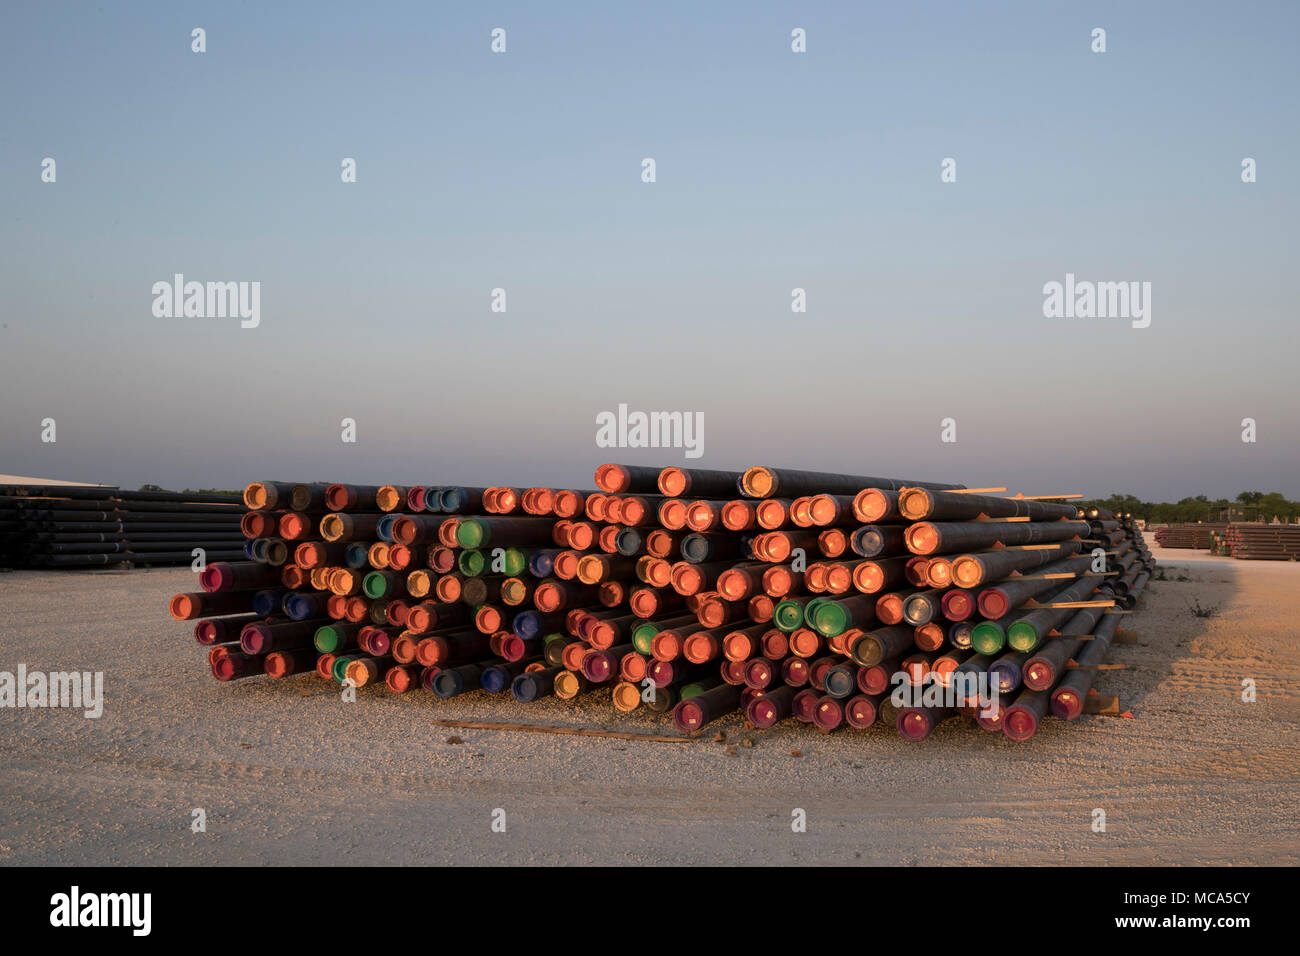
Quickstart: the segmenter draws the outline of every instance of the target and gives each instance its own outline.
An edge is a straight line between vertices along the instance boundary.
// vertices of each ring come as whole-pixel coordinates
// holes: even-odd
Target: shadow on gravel
[[[1100,672],[1094,686],[1101,694],[1118,694],[1121,711],[1132,710],[1136,716],[1148,697],[1174,674],[1176,664],[1206,658],[1199,644],[1222,627],[1224,620],[1234,620],[1230,609],[1237,594],[1242,569],[1228,559],[1221,562],[1198,561],[1181,564],[1176,557],[1164,557],[1133,611],[1120,625],[1138,636],[1137,644],[1113,644],[1106,662],[1126,665],[1125,669]]]

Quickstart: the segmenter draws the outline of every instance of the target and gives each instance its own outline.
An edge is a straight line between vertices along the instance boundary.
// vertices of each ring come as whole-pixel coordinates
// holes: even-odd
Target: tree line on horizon
[[[208,494],[237,495],[242,497],[243,493],[243,489],[234,490],[206,488],[194,489],[184,488],[178,493],[191,494]],[[144,484],[137,490],[143,492],[154,492],[177,493],[175,490],[165,488],[155,484]]]
[[[1279,492],[1242,491],[1231,501],[1225,498],[1211,499],[1203,495],[1184,498],[1177,502],[1145,502],[1133,495],[1115,494],[1107,498],[1081,502],[1085,507],[1094,506],[1102,507],[1114,512],[1127,512],[1152,524],[1237,521],[1256,521],[1271,522],[1275,518],[1284,523],[1294,523],[1300,514],[1300,502],[1289,501]]]

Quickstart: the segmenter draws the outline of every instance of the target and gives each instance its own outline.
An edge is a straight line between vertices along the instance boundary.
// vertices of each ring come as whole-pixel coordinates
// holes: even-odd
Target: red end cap
[[[752,512],[748,503],[741,501],[731,501],[723,505],[721,515],[723,526],[730,530],[743,530],[748,526]]]
[[[604,650],[613,646],[617,636],[617,631],[608,621],[598,621],[591,627],[589,640],[592,646],[598,649]]]
[[[1008,601],[1004,593],[997,589],[989,589],[980,593],[977,602],[981,614],[988,619],[995,620],[999,619],[1006,615],[1010,609]]]
[[[200,585],[204,591],[213,592],[225,590],[232,586],[233,574],[228,564],[218,562],[207,565],[200,573],[199,579]]]
[[[551,612],[559,609],[562,603],[562,593],[556,584],[548,582],[538,586],[534,594],[534,602],[537,608],[544,612]]]
[[[971,615],[974,609],[974,604],[969,593],[961,590],[950,590],[943,596],[942,603],[945,616],[954,621],[963,620]]]
[[[823,731],[833,730],[843,721],[843,711],[839,701],[833,698],[823,698],[818,703],[813,713],[813,724]]]
[[[878,565],[873,563],[866,565],[861,565],[855,569],[855,586],[865,593],[875,593],[881,590],[884,584],[884,570]]]
[[[698,729],[704,724],[704,714],[702,709],[694,700],[682,701],[674,708],[673,717],[674,723],[680,731],[688,733]]]
[[[860,729],[868,727],[875,722],[877,710],[872,702],[864,697],[854,697],[848,704],[845,710],[845,716],[848,722],[854,727]]]
[[[617,464],[607,463],[597,467],[594,476],[595,483],[599,489],[607,493],[614,494],[624,491],[630,485],[630,476],[627,470],[622,466]]]
[[[602,683],[607,680],[612,672],[612,663],[608,654],[602,651],[588,653],[583,659],[582,670],[585,676],[594,683]]]
[[[553,513],[557,516],[563,518],[573,517],[577,513],[579,506],[579,498],[576,492],[569,490],[562,490],[555,495],[553,506]]]
[[[762,528],[775,529],[782,524],[786,516],[785,506],[780,502],[772,500],[765,500],[758,503],[756,510],[757,521]]]
[[[667,687],[671,684],[675,676],[675,667],[669,662],[658,660],[652,660],[647,665],[650,678],[657,688]]]
[[[901,736],[909,740],[918,741],[927,737],[932,728],[932,721],[928,713],[914,709],[905,709],[900,712],[896,722],[896,727]]]
[[[937,651],[943,646],[946,640],[946,636],[943,630],[938,624],[928,623],[918,627],[914,639],[916,646],[924,651]]]
[[[827,495],[819,495],[811,499],[808,509],[809,515],[815,525],[826,525],[835,519],[838,508],[836,502]]]
[[[938,588],[948,587],[952,582],[952,562],[946,559],[935,559],[927,564],[927,576],[930,586]]]
[[[704,580],[703,576],[695,566],[689,565],[683,567],[679,567],[676,574],[675,589],[684,595],[696,594],[703,588]]]
[[[181,620],[187,620],[196,617],[198,612],[198,603],[190,595],[182,593],[174,596],[169,603],[169,610],[174,619]]]
[[[1023,741],[1032,737],[1036,730],[1037,722],[1033,714],[1025,709],[1014,706],[1008,710],[1005,718],[1003,728],[1005,735],[1014,740]]]
[[[685,473],[680,468],[670,467],[662,470],[658,479],[658,486],[662,494],[669,496],[679,496],[685,493],[688,485]]]
[[[764,689],[770,686],[775,678],[775,669],[771,661],[765,658],[756,658],[749,663],[746,668],[746,682],[749,686],[759,689]]]
[[[679,635],[671,631],[661,631],[652,638],[652,654],[658,661],[672,661],[681,655],[682,647],[682,642]]]
[[[636,653],[628,653],[619,662],[620,676],[625,680],[638,684],[646,675],[646,662],[644,657]]]
[[[889,685],[889,675],[882,666],[877,665],[859,671],[859,678],[858,683],[863,692],[870,695],[877,695],[885,692]]]
[[[938,550],[939,544],[939,535],[934,527],[928,523],[918,523],[909,527],[906,534],[908,548],[914,553],[926,555],[931,554]]]
[[[687,637],[682,647],[682,656],[691,663],[702,664],[716,657],[719,651],[719,645],[716,637],[710,634],[696,633]]]
[[[654,614],[658,607],[658,598],[653,589],[643,588],[633,592],[629,599],[629,605],[634,615],[643,618],[647,618]]]
[[[555,557],[553,564],[553,569],[556,576],[568,580],[572,579],[576,576],[579,555],[572,551],[564,551]]]
[[[884,494],[878,489],[865,489],[856,496],[854,503],[855,516],[861,521],[868,524],[875,523],[883,517],[887,509],[887,500]]]
[[[1081,715],[1083,708],[1083,698],[1071,688],[1063,688],[1054,693],[1051,700],[1051,708],[1054,715],[1063,720],[1073,720]]]
[[[816,690],[806,688],[795,695],[792,702],[792,714],[799,720],[806,723],[811,722],[820,697]]]
[[[310,529],[311,523],[304,515],[293,513],[284,515],[280,523],[280,529],[283,536],[288,539],[296,539],[307,533]]]
[[[727,606],[722,600],[709,599],[697,609],[697,618],[702,625],[709,629],[720,627],[725,621]]]
[[[659,516],[661,524],[669,530],[679,530],[686,525],[688,507],[685,502],[679,500],[665,501],[659,509]]]
[[[718,592],[722,597],[728,600],[739,600],[744,596],[747,590],[747,582],[745,576],[740,572],[734,569],[728,569],[720,574],[715,585]]]
[[[768,729],[777,722],[777,711],[774,705],[765,698],[758,698],[751,702],[747,715],[751,723],[760,729]]]
[[[1051,686],[1054,680],[1054,670],[1049,662],[1040,658],[1034,658],[1025,664],[1023,673],[1025,686],[1032,690],[1041,691]]]
[[[646,517],[646,509],[644,501],[638,498],[630,498],[623,501],[618,517],[619,521],[625,525],[637,525]]]

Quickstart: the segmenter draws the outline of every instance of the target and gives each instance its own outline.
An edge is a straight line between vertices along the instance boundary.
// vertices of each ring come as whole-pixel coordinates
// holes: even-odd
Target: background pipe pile
[[[18,499],[0,493],[0,567],[7,568],[18,566],[23,552],[23,542],[25,538],[23,522],[18,517]]]
[[[1166,548],[1206,550],[1211,549],[1215,535],[1221,535],[1228,527],[1227,522],[1213,523],[1176,524],[1154,530],[1154,537],[1157,544]]]
[[[0,486],[0,529],[5,544],[0,559],[7,567],[59,568],[115,565],[150,566],[189,564],[194,560],[193,548],[204,549],[207,561],[236,560],[243,557],[240,523],[244,509],[238,495],[130,491],[98,486]]]
[[[1211,549],[1215,553],[1245,560],[1300,560],[1300,525],[1248,523],[1231,523],[1223,531],[1216,534]]]
[[[686,734],[737,711],[758,729],[792,718],[825,731],[888,725],[907,739],[923,739],[945,720],[964,718],[1016,740],[1031,738],[1048,712],[1067,722],[1078,717],[1124,613],[1133,608],[1155,564],[1132,520],[1058,502],[965,493],[962,485],[753,467],[743,473],[605,464],[594,473],[597,489],[254,483],[245,490],[244,561],[210,563],[199,577],[200,591],[175,595],[169,609],[177,620],[191,621],[217,680],[313,673],[324,679],[444,699],[467,693],[510,694],[520,702],[602,693],[619,712],[660,712]]]

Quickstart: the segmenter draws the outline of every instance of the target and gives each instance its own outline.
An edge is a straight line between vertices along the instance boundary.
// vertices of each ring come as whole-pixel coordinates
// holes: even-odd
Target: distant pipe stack
[[[1212,554],[1246,560],[1300,560],[1300,524],[1255,522],[1211,522],[1176,524],[1154,530],[1153,535],[1158,546],[1174,549],[1188,549],[1208,551]]]
[[[1244,560],[1287,560],[1294,561],[1300,559],[1300,525],[1267,524],[1259,523],[1231,523],[1222,531],[1214,534],[1211,549],[1216,553]]]
[[[958,715],[1019,741],[1034,736],[1046,716],[1077,718],[1123,612],[1131,611],[1156,564],[1131,518],[1053,501],[967,493],[962,485],[757,467],[738,472],[608,464],[596,469],[594,490],[404,485],[362,486],[254,482],[244,492],[242,560],[212,563],[199,577],[199,590],[172,598],[172,617],[192,622],[218,680],[311,673],[327,680],[443,699],[472,693],[511,694],[520,702],[598,694],[620,712],[658,713],[688,734],[732,713],[760,728],[795,719],[825,732],[887,724],[907,739],[921,739]]]
[[[1210,550],[1215,535],[1220,535],[1229,527],[1227,522],[1199,522],[1176,524],[1154,530],[1153,537],[1160,547],[1178,549]]]
[[[239,527],[243,511],[239,495],[131,491],[99,486],[24,486],[0,485],[0,533],[3,537],[0,564],[12,567],[54,568],[108,566],[157,566],[194,563],[196,549],[201,549],[203,560],[215,561],[241,558],[244,538]]]

